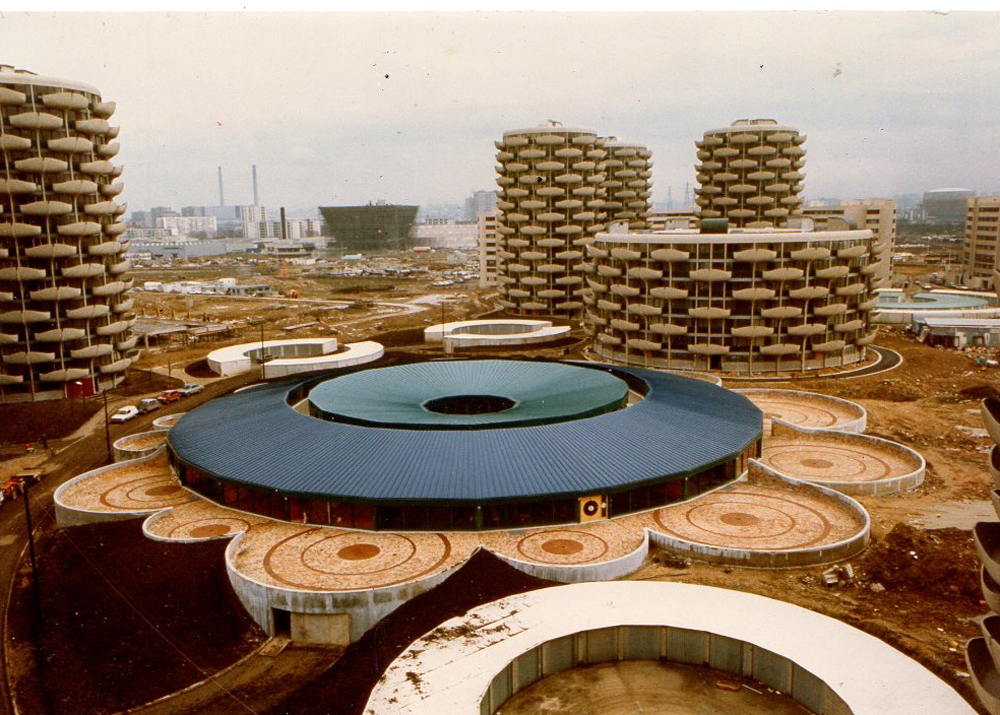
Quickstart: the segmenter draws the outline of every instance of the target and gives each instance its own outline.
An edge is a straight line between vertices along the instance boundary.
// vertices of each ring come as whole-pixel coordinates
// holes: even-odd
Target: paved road
[[[104,431],[103,409],[79,431],[45,463],[45,475],[42,482],[30,490],[33,524],[36,533],[53,518],[52,495],[56,488],[68,479],[109,462]],[[19,499],[15,501],[5,501],[0,507],[0,629],[4,644],[4,657],[0,659],[3,669],[0,685],[0,711],[5,715],[13,715],[6,670],[6,631],[7,609],[10,587],[16,574],[20,558],[27,544],[27,537],[23,501]],[[187,398],[121,425],[111,425],[111,442],[123,435],[152,430],[152,421],[158,417],[188,410],[214,397],[256,380],[256,374],[244,374],[209,385],[202,393]],[[108,401],[115,405],[136,401],[138,397]]]
[[[757,383],[776,382],[793,382],[797,379],[805,378],[810,379],[844,379],[861,377],[889,371],[899,366],[903,360],[902,356],[897,352],[888,348],[873,345],[869,347],[880,356],[878,362],[866,367],[846,372],[821,375],[797,374],[781,377],[749,377],[728,375],[723,377],[723,381],[744,381]]]

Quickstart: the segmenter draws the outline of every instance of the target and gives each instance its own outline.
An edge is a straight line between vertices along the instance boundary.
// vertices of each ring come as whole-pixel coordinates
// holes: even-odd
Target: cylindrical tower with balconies
[[[604,208],[607,214],[606,224],[627,220],[630,231],[640,231],[647,228],[646,216],[652,211],[652,163],[650,150],[642,144],[623,141],[615,137],[606,137],[603,148],[608,153],[604,162],[606,195]]]
[[[136,339],[130,332],[134,322],[126,244],[118,239],[126,225],[118,220],[126,208],[114,200],[123,187],[116,179],[123,169],[109,161],[118,153],[117,128],[108,124],[115,103],[103,101],[98,89],[85,84],[46,77],[0,64],[0,239],[0,401],[43,399],[89,394],[119,384],[132,361]]]
[[[773,119],[740,119],[727,128],[706,131],[702,140],[696,143],[700,164],[696,165],[699,187],[696,191],[697,215],[701,218],[727,218],[733,227],[760,228],[785,227],[790,217],[800,215],[802,181],[805,151],[802,147],[806,137],[793,126],[779,124]]]
[[[505,132],[502,141],[496,142],[498,166],[497,265],[501,304],[511,313],[522,315],[561,315],[571,317],[581,316],[586,289],[581,269],[585,246],[605,227],[603,162],[606,154],[603,148],[604,141],[593,130],[565,127],[555,121],[542,126]]]
[[[854,364],[864,359],[866,348],[876,337],[869,320],[875,305],[873,282],[878,263],[873,263],[874,238],[871,230],[815,231],[791,229],[737,229],[731,232],[708,233],[686,230],[632,233],[615,226],[599,234],[587,250],[595,263],[585,279],[593,293],[586,297],[588,322],[594,327],[594,353],[603,360],[642,367],[755,374],[799,372]]]

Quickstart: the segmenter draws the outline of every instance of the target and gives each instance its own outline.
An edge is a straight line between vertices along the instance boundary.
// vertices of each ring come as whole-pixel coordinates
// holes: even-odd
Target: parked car
[[[157,400],[164,405],[172,403],[180,399],[183,395],[180,391],[176,390],[163,391],[164,392],[157,396]]]
[[[134,418],[139,415],[139,411],[137,407],[133,406],[127,406],[119,408],[111,417],[110,420],[113,423],[124,423]]]
[[[144,398],[139,401],[137,408],[140,414],[144,414],[160,408],[161,404],[157,398]]]
[[[43,470],[39,469],[30,469],[17,474],[9,478],[2,486],[2,493],[4,498],[9,499],[15,499],[23,493],[25,487],[33,485],[38,483],[42,476]]]
[[[196,383],[186,383],[183,387],[176,390],[176,391],[181,393],[183,396],[187,396],[199,393],[204,390],[204,386]]]

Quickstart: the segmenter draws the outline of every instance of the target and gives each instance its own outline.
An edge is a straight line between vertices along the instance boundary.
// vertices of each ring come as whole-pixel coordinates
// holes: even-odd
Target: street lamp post
[[[106,442],[108,457],[109,461],[113,461],[113,457],[110,430],[110,423],[109,416],[107,391],[102,391],[104,407],[105,425]]]
[[[22,483],[22,494],[24,502],[26,527],[28,539],[30,560],[32,576],[33,593],[36,608],[40,613],[40,598],[34,542],[33,535],[33,526],[31,517],[29,483],[26,481]]]

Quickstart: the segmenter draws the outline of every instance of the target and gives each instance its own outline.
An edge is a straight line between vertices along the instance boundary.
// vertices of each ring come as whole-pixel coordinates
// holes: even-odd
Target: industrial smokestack
[[[280,207],[281,240],[287,240],[288,236],[287,233],[286,214],[285,207]]]
[[[259,198],[258,187],[257,168],[255,164],[252,167],[253,198],[254,205],[260,205]]]
[[[223,173],[222,168],[220,165],[218,168],[219,200],[219,206],[225,206],[224,190],[223,185]]]

